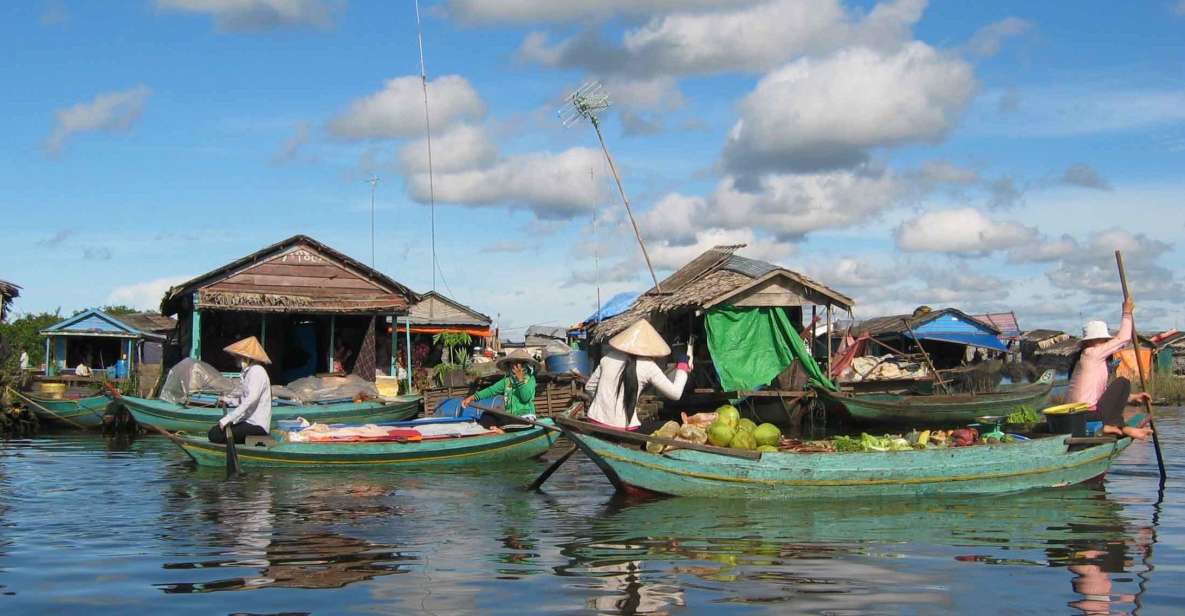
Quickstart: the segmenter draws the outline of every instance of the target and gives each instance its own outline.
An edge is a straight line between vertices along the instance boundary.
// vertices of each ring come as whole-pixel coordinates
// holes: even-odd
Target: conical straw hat
[[[230,354],[239,356],[264,364],[271,364],[271,361],[256,337],[252,336],[231,344],[223,349]]]
[[[538,371],[540,367],[538,362],[524,349],[518,349],[496,360],[497,369],[504,370],[508,369],[509,364],[518,362],[525,363],[533,367]]]
[[[619,351],[636,356],[657,358],[666,356],[671,353],[671,349],[649,322],[643,319],[638,321],[625,330],[619,333],[609,340],[609,346]]]

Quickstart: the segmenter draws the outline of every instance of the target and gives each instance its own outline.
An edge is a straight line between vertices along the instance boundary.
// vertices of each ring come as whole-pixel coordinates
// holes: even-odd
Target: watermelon
[[[780,430],[776,425],[768,423],[763,423],[753,431],[753,435],[758,445],[771,446],[776,447],[781,440],[782,434]]]
[[[729,404],[717,408],[717,421],[723,421],[734,429],[740,419],[740,414],[737,408]]]
[[[729,444],[730,447],[738,449],[752,450],[756,449],[757,444],[752,434],[745,431],[736,431],[732,439]]]
[[[742,418],[737,422],[736,430],[740,431],[744,431],[752,433],[757,427],[757,424],[751,420],[746,418]]]
[[[726,423],[717,421],[710,425],[707,433],[709,442],[713,445],[723,447],[728,445],[734,437],[735,432],[731,426]]]

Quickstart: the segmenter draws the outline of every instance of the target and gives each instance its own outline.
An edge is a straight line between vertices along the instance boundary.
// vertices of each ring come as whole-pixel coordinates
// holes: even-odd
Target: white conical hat
[[[672,351],[661,336],[648,321],[643,319],[638,321],[609,340],[609,346],[619,351],[636,356],[657,358],[669,355]]]
[[[251,336],[232,344],[224,348],[226,352],[264,364],[271,364],[271,361],[256,337]]]
[[[498,369],[502,370],[506,370],[511,363],[524,363],[534,367],[537,371],[540,368],[539,363],[534,359],[530,353],[523,349],[518,349],[496,360],[495,364]]]

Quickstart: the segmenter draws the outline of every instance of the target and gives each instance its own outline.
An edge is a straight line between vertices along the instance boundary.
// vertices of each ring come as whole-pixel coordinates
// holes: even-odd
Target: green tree
[[[40,336],[40,331],[60,321],[60,310],[53,313],[25,314],[18,318],[6,323],[0,323],[0,374],[15,374],[19,366],[19,358],[22,351],[29,353],[31,366],[36,366],[44,361],[44,339]]]

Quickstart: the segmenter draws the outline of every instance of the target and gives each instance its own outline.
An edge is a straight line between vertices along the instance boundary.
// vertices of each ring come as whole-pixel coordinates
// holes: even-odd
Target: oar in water
[[[1149,426],[1152,430],[1153,443],[1159,470],[1160,484],[1163,489],[1167,476],[1162,451],[1153,417],[1153,409],[1149,398],[1145,397],[1143,401],[1148,418]],[[1146,394],[1147,390],[1147,381],[1144,370],[1144,366],[1139,353],[1140,346],[1133,316],[1132,322],[1131,341],[1142,389]],[[1125,301],[1132,298],[1129,290],[1124,263],[1121,251],[1116,250],[1115,255],[1123,293]]]
[[[521,423],[525,423],[537,427],[558,432],[563,432],[559,428],[530,420],[502,411],[471,403],[470,406],[490,415]],[[574,446],[564,453],[531,483],[526,488],[531,491],[538,490],[550,477],[565,462],[575,453],[578,448]]]
[[[525,489],[532,491],[539,490],[542,486],[556,471],[563,464],[580,448],[573,446],[558,458]]]
[[[226,476],[228,480],[242,474],[238,459],[236,446],[233,431],[231,425],[227,424],[223,429],[226,442]],[[227,413],[226,404],[221,404],[223,415],[225,417]]]

